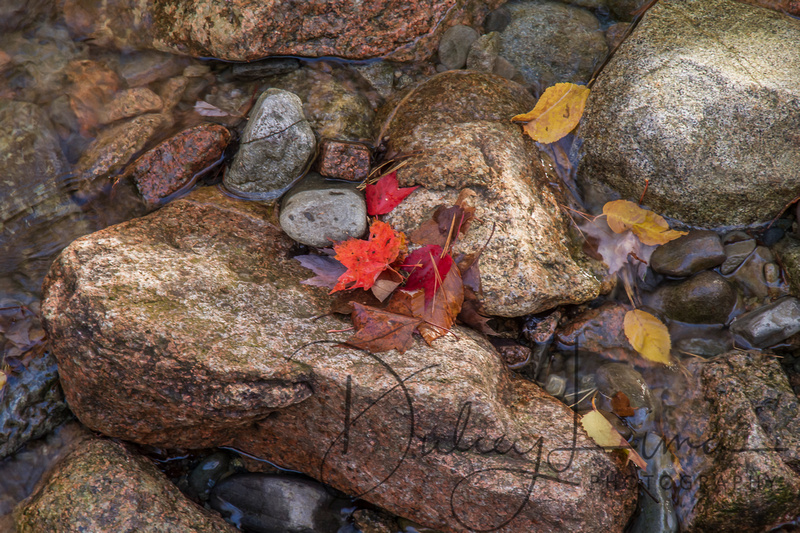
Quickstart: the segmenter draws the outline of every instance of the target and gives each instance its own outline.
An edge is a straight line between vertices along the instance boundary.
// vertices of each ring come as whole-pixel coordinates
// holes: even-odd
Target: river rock
[[[719,237],[716,233],[709,231],[693,230],[680,237],[656,248],[650,259],[650,265],[655,272],[671,276],[688,276],[697,272],[720,265],[725,261],[726,255]]]
[[[455,25],[448,29],[443,35],[438,48],[438,58],[440,63],[444,65],[447,69],[462,69],[466,64],[468,55],[471,47],[475,41],[479,39],[479,33],[474,29],[468,26],[462,25]]]
[[[163,109],[164,105],[160,97],[148,88],[141,87],[139,88],[127,89],[117,93],[112,100],[99,111],[99,124],[107,124],[125,118],[129,118],[152,112],[159,112]]]
[[[756,243],[755,239],[748,239],[734,242],[724,245],[725,260],[720,267],[720,273],[724,275],[732,274],[756,248]]]
[[[150,461],[127,450],[123,445],[105,440],[96,439],[83,442],[58,465],[43,485],[14,511],[17,533],[88,531],[132,531],[151,532],[172,531],[233,533],[238,530],[227,524],[219,517],[197,506],[185,498]]]
[[[800,421],[798,402],[779,363],[774,357],[756,352],[732,351],[708,361],[691,359],[684,374],[688,383],[679,403],[666,416],[665,429],[668,440],[679,438],[682,445],[672,447],[679,459],[684,472],[669,485],[678,489],[677,509],[682,531],[693,533],[711,531],[768,531],[782,523],[795,519],[800,508]],[[653,445],[643,455],[656,453]]]
[[[628,307],[616,302],[608,302],[596,308],[585,310],[560,326],[555,333],[555,345],[558,350],[566,352],[572,352],[578,349],[583,353],[599,355],[614,361],[636,361],[638,357],[625,336],[623,324],[625,314],[629,311]]]
[[[325,140],[320,143],[319,156],[316,165],[319,172],[323,176],[353,181],[363,181],[369,174],[372,157],[372,150],[365,144],[339,141]]]
[[[259,80],[265,77],[270,76],[284,74],[297,70],[301,65],[299,59],[295,58],[268,58],[263,60],[246,63],[237,63],[232,66],[232,75],[235,79],[248,81]]]
[[[579,427],[574,441],[580,453],[549,452],[573,444],[573,412],[532,383],[513,378],[489,343],[475,332],[459,327],[429,347],[419,339],[403,354],[392,351],[375,355],[342,346],[350,320],[328,314],[332,300],[326,289],[300,283],[311,274],[289,255],[294,245],[272,222],[274,205],[231,199],[214,188],[201,188],[145,217],[114,226],[73,242],[56,261],[46,284],[42,315],[58,361],[61,380],[70,407],[85,425],[104,434],[155,446],[206,448],[225,444],[290,469],[302,471],[350,495],[358,496],[394,513],[447,532],[494,528],[498,531],[622,531],[635,499],[634,487],[604,487],[598,491],[591,479],[624,476],[610,455],[600,452]],[[523,507],[519,499],[532,480],[538,448],[541,444],[540,476]],[[505,450],[515,442],[520,453],[486,454],[494,444]]]
[[[126,81],[129,87],[141,87],[157,81],[165,79],[181,74],[183,70],[190,63],[187,58],[171,54],[152,51],[131,51],[120,56],[118,69],[120,74]]]
[[[665,315],[671,319],[689,323],[698,324],[726,323],[737,302],[737,293],[735,287],[721,275],[712,271],[705,271],[697,274],[686,280],[676,284],[661,285],[647,304],[655,309],[663,311]]]
[[[800,296],[800,240],[791,236],[786,236],[772,249],[785,270],[787,280],[791,287],[792,294],[795,296]]]
[[[301,101],[295,94],[279,89],[268,89],[260,96],[251,113],[250,119],[242,135],[240,147],[224,179],[225,186],[237,193],[256,193],[276,199],[297,179],[302,175],[315,151],[316,143],[314,133],[304,115]]]
[[[343,525],[344,516],[339,511],[348,500],[339,497],[337,509],[337,498],[323,485],[308,479],[283,475],[274,475],[255,473],[243,473],[230,476],[215,486],[211,494],[210,505],[242,529],[256,533],[271,533],[277,531],[288,533],[335,532]]]
[[[800,165],[800,136],[790,132],[800,131],[800,117],[796,104],[800,95],[800,56],[785,43],[800,41],[800,23],[790,17],[731,0],[662,0],[649,9],[634,33],[620,47],[599,76],[588,100],[578,135],[584,139],[578,176],[586,188],[611,189],[628,200],[638,201],[646,182],[650,182],[643,202],[654,211],[691,225],[705,227],[742,226],[770,221],[795,194],[800,183],[796,170]]]
[[[356,60],[383,57],[395,61],[418,61],[431,57],[445,29],[457,23],[472,24],[480,22],[488,11],[502,4],[502,0],[479,1],[475,0],[377,0],[354,9],[350,0],[311,0],[298,3],[288,0],[266,3],[255,3],[243,0],[221,3],[215,0],[180,0],[168,3],[142,2],[138,0],[114,0],[101,4],[87,3],[80,0],[65,0],[63,8],[66,22],[77,37],[93,40],[96,45],[128,49],[153,49],[198,57],[210,57],[234,61],[251,61],[270,56],[337,57]]]
[[[796,17],[800,16],[800,0],[740,0],[749,4],[756,5],[784,13],[787,13]]]
[[[496,32],[492,32],[482,36],[473,43],[470,48],[466,64],[468,69],[482,72],[493,73],[497,61],[500,44],[500,35]]]
[[[788,338],[800,331],[800,300],[793,297],[788,297],[762,307],[738,317],[731,325],[731,331],[752,347],[757,348],[765,348],[771,346]]]
[[[204,124],[181,131],[141,156],[131,167],[127,173],[133,180],[146,203],[150,208],[154,208],[165,199],[182,189],[190,185],[200,172],[220,160],[231,136],[227,128],[216,124]]]
[[[600,276],[567,231],[568,221],[559,207],[559,201],[548,185],[536,146],[508,117],[533,108],[534,100],[520,85],[492,75],[468,71],[448,71],[420,84],[393,110],[380,129],[389,135],[389,151],[410,155],[396,173],[401,186],[419,185],[423,186],[388,215],[387,220],[396,228],[409,234],[430,217],[438,205],[453,205],[461,190],[468,188],[474,191],[475,218],[466,234],[460,237],[453,249],[454,253],[471,253],[483,248],[480,265],[484,309],[489,315],[517,316],[544,311],[561,304],[584,302],[598,296],[601,286]]]
[[[225,477],[233,473],[232,465],[238,456],[223,450],[212,454],[204,458],[188,475],[186,481],[186,493],[193,497],[205,502],[209,500],[211,491],[218,482]]]
[[[281,228],[293,239],[301,243],[317,247],[330,247],[333,243],[363,236],[367,228],[367,210],[363,193],[356,188],[356,184],[352,184],[326,180],[317,173],[311,172],[285,195],[281,202],[280,219]]]
[[[745,297],[754,299],[759,303],[769,298],[773,298],[787,294],[787,288],[781,279],[767,278],[768,273],[776,267],[775,256],[771,250],[764,246],[757,246],[753,252],[745,258],[739,267],[726,277],[737,285]]]
[[[540,92],[558,82],[587,83],[595,68],[608,52],[605,36],[596,17],[584,9],[556,2],[523,0],[515,0],[505,5],[511,11],[512,21],[501,34],[500,54],[511,62],[522,75],[526,83],[535,87]]]

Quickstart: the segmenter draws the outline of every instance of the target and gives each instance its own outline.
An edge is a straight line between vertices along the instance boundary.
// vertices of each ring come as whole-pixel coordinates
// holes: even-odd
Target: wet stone
[[[190,62],[187,58],[159,52],[149,51],[135,52],[124,55],[120,58],[119,71],[130,87],[144,86],[157,81],[179,75]]]
[[[459,25],[455,25],[447,30],[442,37],[438,50],[439,61],[449,70],[462,69],[466,64],[471,45],[479,38],[478,32],[469,26]]]
[[[724,275],[730,274],[738,268],[742,263],[756,248],[756,241],[753,239],[732,242],[724,245],[724,250],[726,257],[720,268],[720,272]]]
[[[631,24],[629,23],[622,22],[620,23],[614,24],[605,30],[605,36],[608,44],[609,50],[612,50],[618,46],[622,41]]]
[[[500,35],[496,32],[491,32],[482,36],[473,43],[470,48],[466,63],[468,69],[482,72],[493,73],[498,56],[500,45]]]
[[[158,90],[158,94],[162,101],[165,110],[170,110],[178,104],[184,95],[185,92],[190,83],[188,77],[184,76],[178,76],[169,79],[164,82]]]
[[[490,12],[486,17],[483,25],[485,33],[496,32],[502,32],[511,22],[511,13],[507,7],[503,6]]]
[[[300,67],[300,60],[293,58],[269,58],[264,60],[247,63],[241,63],[233,65],[231,72],[232,77],[239,80],[251,81],[260,79],[268,76],[284,74],[294,71]]]
[[[683,322],[700,324],[725,323],[736,304],[737,300],[736,290],[731,283],[719,274],[712,271],[706,271],[697,274],[688,279],[677,284],[663,286],[658,289],[649,305],[664,312],[669,318]]]
[[[792,295],[800,296],[800,240],[790,236],[786,236],[774,247],[774,251],[784,268],[792,291]]]
[[[355,184],[327,181],[318,174],[311,172],[295,187],[288,192],[282,201],[280,213],[281,228],[294,240],[311,246],[320,247],[330,246],[334,242],[342,241],[351,237],[360,238],[367,230],[367,221],[366,204],[362,193],[356,189]]]
[[[163,103],[160,97],[148,88],[140,87],[118,92],[110,102],[100,111],[98,116],[100,124],[107,124],[125,118],[130,118],[147,113],[154,112],[160,112],[163,107]]]
[[[231,522],[242,529],[256,533],[271,533],[277,531],[288,533],[298,533],[336,531],[342,524],[342,518],[335,507],[336,499],[322,484],[304,478],[254,473],[243,473],[230,476],[215,486],[211,493],[210,504]]]
[[[317,164],[319,173],[326,177],[337,178],[352,181],[363,181],[368,175],[370,170],[371,156],[371,150],[365,144],[327,140],[323,140],[320,144],[320,150]]]
[[[502,57],[498,56],[496,60],[493,72],[494,74],[507,79],[517,81],[519,75],[515,67],[506,59]]]
[[[718,235],[712,231],[692,230],[687,234],[656,248],[651,257],[651,266],[653,270],[659,273],[672,276],[687,276],[706,269],[712,268],[721,264],[725,261],[726,257]]]
[[[785,290],[779,280],[774,283],[769,283],[766,278],[765,273],[765,267],[769,264],[774,264],[775,260],[775,256],[769,248],[762,246],[757,246],[754,250],[733,273],[726,277],[733,282],[741,289],[745,297],[761,300],[769,297],[773,297]]]
[[[631,21],[633,18],[633,12],[641,6],[646,0],[608,0],[608,5],[612,12],[619,20],[626,21]]]
[[[225,475],[230,473],[233,456],[230,452],[220,451],[212,454],[204,458],[190,473],[188,477],[187,489],[190,495],[203,501],[207,501],[213,488]]]
[[[800,332],[800,300],[793,297],[788,297],[767,305],[738,317],[730,326],[731,331],[753,348],[765,348],[778,343],[790,337],[796,333]]]
[[[309,160],[313,156],[316,146],[316,140],[312,129],[303,112],[302,102],[295,94],[279,89],[268,89],[259,98],[250,114],[250,119],[243,133],[240,148],[224,179],[225,186],[236,193],[258,193],[265,199],[278,198],[292,182],[300,177]]]
[[[381,512],[369,509],[358,509],[353,514],[353,525],[363,533],[395,533],[400,529],[394,517],[385,512]]]
[[[622,392],[628,397],[631,407],[637,410],[637,416],[628,418],[635,431],[644,427],[646,421],[653,422],[660,407],[656,399],[652,394],[643,376],[628,363],[608,363],[601,366],[595,374],[595,381],[599,391],[606,397],[611,398],[618,392]],[[639,413],[638,408],[644,408],[643,412]]]

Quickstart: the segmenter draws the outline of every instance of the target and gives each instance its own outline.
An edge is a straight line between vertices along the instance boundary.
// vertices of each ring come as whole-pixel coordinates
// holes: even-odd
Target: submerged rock
[[[796,333],[800,332],[800,300],[793,297],[788,297],[757,309],[739,317],[731,324],[731,332],[745,340],[751,347],[760,348],[765,348],[778,343],[790,337]]]
[[[448,70],[463,68],[466,64],[468,55],[471,47],[474,42],[479,39],[479,33],[474,29],[468,26],[462,25],[455,25],[448,29],[443,35],[438,47],[438,56],[439,62],[445,66]]]
[[[146,217],[118,225],[73,242],[54,264],[46,285],[42,314],[59,363],[61,379],[69,405],[84,424],[105,434],[158,446],[198,448],[225,444],[307,474],[344,492],[372,502],[396,514],[450,532],[494,528],[498,531],[622,531],[636,496],[632,486],[596,488],[591,479],[623,476],[623,470],[578,428],[574,441],[580,453],[550,452],[573,444],[573,412],[530,382],[512,378],[491,345],[477,333],[460,327],[428,346],[419,339],[404,355],[394,351],[373,355],[341,345],[351,321],[327,314],[332,301],[326,289],[301,284],[310,274],[288,255],[294,245],[272,222],[272,207],[228,198],[215,189],[201,188]],[[534,492],[525,492],[539,469]],[[494,445],[507,453],[486,453]]]
[[[138,531],[152,533],[169,531],[234,533],[238,531],[218,517],[192,503],[149,461],[130,452],[123,445],[105,440],[94,439],[83,442],[58,465],[43,485],[15,510],[15,522],[18,533],[89,531]]]
[[[671,319],[694,324],[703,324],[726,323],[737,302],[737,293],[735,287],[727,280],[718,273],[711,271],[705,271],[697,274],[686,280],[676,284],[666,284],[659,287],[650,299],[646,300],[651,307],[662,312]]]
[[[788,132],[800,131],[800,114],[796,111],[800,93],[800,56],[788,43],[800,41],[800,23],[790,17],[731,0],[661,0],[650,8],[632,35],[620,47],[599,76],[590,94],[578,135],[584,139],[578,177],[586,187],[610,188],[626,199],[637,201],[649,179],[644,202],[652,210],[690,225],[706,227],[741,226],[767,222],[779,212],[800,186],[796,169],[800,167],[800,136]]]
[[[712,231],[692,230],[687,234],[660,246],[656,248],[650,259],[650,265],[655,272],[671,276],[687,276],[720,265],[725,261],[726,257],[722,244],[718,235]]]
[[[387,221],[408,234],[429,218],[438,205],[452,205],[462,190],[468,188],[476,193],[471,202],[476,207],[475,218],[466,234],[460,237],[453,249],[455,253],[471,253],[483,249],[480,266],[484,308],[489,315],[517,316],[544,311],[564,303],[579,303],[596,298],[601,288],[600,274],[568,233],[567,220],[559,206],[559,201],[548,185],[537,148],[508,118],[533,108],[533,100],[522,86],[492,75],[468,71],[448,71],[418,85],[383,122],[382,129],[388,134],[390,151],[409,155],[397,173],[401,186],[419,185],[423,186],[387,215]]]

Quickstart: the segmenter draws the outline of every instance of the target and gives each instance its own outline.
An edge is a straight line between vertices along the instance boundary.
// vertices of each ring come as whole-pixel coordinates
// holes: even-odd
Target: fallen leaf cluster
[[[304,284],[332,288],[331,293],[347,291],[343,301],[336,302],[332,309],[337,312],[351,312],[355,333],[346,343],[374,353],[395,349],[402,353],[413,346],[413,333],[419,333],[428,344],[449,332],[457,319],[486,333],[493,333],[479,301],[481,291],[478,265],[479,253],[452,258],[450,252],[458,237],[467,231],[474,216],[474,208],[469,205],[469,199],[476,193],[465,189],[452,206],[439,206],[432,217],[407,237],[377,218],[371,225],[369,237],[365,239],[352,239],[334,244],[332,255],[306,255],[295,257],[301,264],[316,274]],[[366,187],[365,192],[368,214],[379,215],[388,213],[418,187],[399,188],[396,175],[393,171]],[[419,247],[408,254],[408,240]]]

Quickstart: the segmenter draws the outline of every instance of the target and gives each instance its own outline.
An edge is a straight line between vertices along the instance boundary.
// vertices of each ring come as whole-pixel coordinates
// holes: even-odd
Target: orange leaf
[[[587,87],[569,83],[559,83],[548,88],[538,100],[533,110],[528,113],[513,117],[511,121],[527,123],[523,130],[536,141],[543,143],[552,143],[561,139],[577,126],[583,113],[590,91]]]
[[[625,334],[634,349],[648,360],[669,365],[671,361],[670,355],[671,341],[667,327],[656,317],[649,313],[638,309],[634,309],[626,313],[623,324]]]
[[[636,411],[630,406],[630,401],[627,395],[621,391],[617,391],[611,399],[611,404],[613,412],[618,416],[623,417],[634,416]]]
[[[346,342],[351,345],[374,353],[396,349],[402,353],[412,347],[414,343],[412,335],[422,319],[395,313],[389,311],[354,303],[354,310],[351,316],[357,333]]]
[[[347,269],[339,278],[331,293],[341,290],[360,288],[369,289],[375,282],[380,274],[405,253],[406,247],[405,234],[395,231],[390,225],[377,220],[370,226],[370,235],[368,241],[352,238],[333,247],[336,252],[335,258],[344,265]]]
[[[656,213],[642,208],[632,202],[625,200],[615,200],[605,204],[602,211],[607,217],[607,222],[610,228],[616,233],[621,233],[629,229],[646,245],[657,245],[664,244],[688,233],[670,229],[665,219]]]

